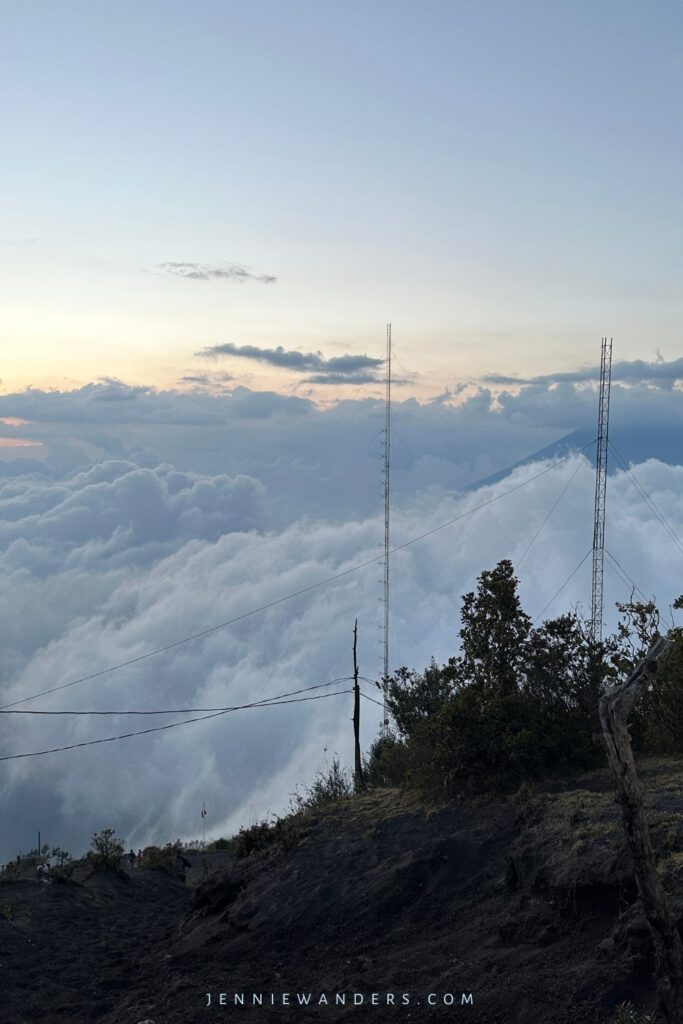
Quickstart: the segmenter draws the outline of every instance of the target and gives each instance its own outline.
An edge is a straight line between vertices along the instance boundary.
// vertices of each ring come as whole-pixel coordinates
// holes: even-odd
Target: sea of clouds
[[[0,416],[28,420],[1,432],[43,442],[40,455],[0,461],[0,698],[4,705],[98,672],[233,619],[240,621],[155,656],[19,706],[15,710],[206,708],[241,704],[351,675],[353,622],[358,618],[360,673],[374,680],[380,672],[381,572],[380,558],[383,529],[379,474],[383,404],[373,400],[344,401],[324,410],[305,399],[235,389],[218,395],[205,390],[163,392],[103,380],[73,392],[31,391],[0,397]],[[578,448],[595,432],[596,393],[582,382],[543,380],[499,393],[482,387],[457,405],[447,393],[431,403],[394,403],[392,544],[400,548],[392,558],[391,664],[418,668],[457,653],[460,596],[475,585],[477,574],[507,556],[517,565],[523,604],[532,616],[549,616],[574,607],[589,611],[590,557],[552,600],[592,545],[593,451],[560,463],[568,434]],[[0,800],[4,823],[0,861],[34,844],[39,828],[45,840],[81,853],[94,830],[112,825],[133,845],[201,834],[200,808],[206,803],[208,836],[230,833],[243,824],[284,809],[293,790],[338,753],[351,763],[351,695],[322,700],[241,711],[169,731],[38,757],[0,762]],[[612,439],[678,536],[683,536],[683,466],[676,464],[683,424],[681,393],[670,381],[632,380],[613,389]],[[669,615],[669,605],[683,590],[683,555],[656,518],[628,474],[619,468],[609,480],[607,546],[629,577]],[[181,720],[182,714],[161,719],[3,715],[0,721],[0,755],[42,750]],[[607,624],[615,625],[614,601],[630,597],[630,585],[610,562],[606,578]],[[364,701],[362,733],[366,748],[377,733],[381,708]],[[444,528],[438,527],[493,498],[494,502]],[[548,448],[549,452],[495,477],[527,456]],[[319,692],[348,688],[348,680]],[[315,584],[353,568],[329,584]]]

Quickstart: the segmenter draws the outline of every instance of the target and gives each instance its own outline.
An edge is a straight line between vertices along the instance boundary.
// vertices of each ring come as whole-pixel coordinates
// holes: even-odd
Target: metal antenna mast
[[[595,501],[594,506],[594,527],[592,557],[592,591],[590,632],[594,641],[601,641],[603,624],[603,590],[605,523],[607,473],[609,413],[611,380],[612,340],[605,337],[602,341],[596,465]]]
[[[386,327],[385,386],[384,470],[384,511],[385,515],[384,530],[384,590],[383,595],[384,613],[383,636],[383,689],[384,693],[383,714],[383,728],[386,732],[388,721],[386,698],[386,688],[389,675],[389,634],[390,560],[390,462],[391,440],[391,323]]]

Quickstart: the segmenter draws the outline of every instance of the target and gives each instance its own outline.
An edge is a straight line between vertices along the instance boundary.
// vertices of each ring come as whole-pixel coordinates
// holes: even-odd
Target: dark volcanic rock
[[[194,890],[163,872],[97,873],[83,885],[0,882],[0,1024],[100,1022],[104,1024],[190,1024],[232,1019],[333,1022],[362,1019],[388,1021],[471,1021],[480,1024],[611,1024],[619,1000],[652,1006],[651,950],[607,777],[594,776],[574,787],[483,804],[425,808],[415,796],[382,790],[331,807],[283,832],[281,842],[239,860],[231,851],[211,858],[209,878]],[[662,873],[676,912],[683,913],[683,806],[676,765],[649,767],[650,815]],[[208,863],[197,858],[187,876],[200,878]],[[474,994],[474,1006],[461,1006],[461,994]],[[338,992],[347,1005],[333,1005]],[[216,1005],[224,992],[228,1006]],[[204,1006],[210,991],[215,1005]],[[234,1006],[235,994],[246,1004]]]

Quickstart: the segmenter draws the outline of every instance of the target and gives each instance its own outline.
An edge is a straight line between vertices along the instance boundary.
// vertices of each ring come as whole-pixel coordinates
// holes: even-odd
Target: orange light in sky
[[[44,442],[18,438],[12,438],[0,437],[0,448],[23,447],[42,447]]]

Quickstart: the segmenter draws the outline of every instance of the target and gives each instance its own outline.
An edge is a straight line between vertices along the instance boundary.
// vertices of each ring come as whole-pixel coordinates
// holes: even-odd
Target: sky
[[[469,378],[492,372],[529,374],[593,363],[601,335],[615,335],[623,358],[676,358],[681,307],[680,188],[683,76],[680,43],[683,15],[678,3],[593,2],[356,2],[180,2],[120,3],[74,0],[66,4],[9,1],[0,13],[3,93],[13,97],[2,111],[1,234],[3,385],[6,392],[30,385],[72,388],[102,375],[165,388],[208,370],[232,374],[243,386],[312,393],[320,401],[351,395],[348,377],[324,384],[250,357],[196,355],[223,345],[320,354],[324,360],[346,355],[382,358],[385,322],[393,322],[396,355],[413,375],[411,393],[426,398]]]
[[[210,838],[286,809],[290,795],[338,754],[352,760],[349,683],[353,622],[358,617],[360,671],[371,681],[380,672],[383,514],[381,482],[385,326],[393,323],[391,666],[419,668],[457,653],[460,599],[503,556],[515,564],[524,608],[538,621],[565,610],[589,610],[599,338],[614,337],[607,518],[605,628],[616,626],[615,602],[636,593],[656,598],[666,622],[683,587],[683,353],[681,347],[681,7],[673,3],[397,2],[165,3],[35,2],[5,3],[0,14],[0,79],[14,101],[2,110],[0,269],[0,704],[19,710],[141,710],[224,707],[324,684],[326,699],[237,712],[165,732],[0,763],[0,862],[33,845],[39,828],[48,842],[82,853],[94,831],[111,825],[134,846],[201,835],[203,804]],[[0,758],[78,743],[184,718],[2,716]],[[363,747],[377,735],[381,709],[363,702]]]

